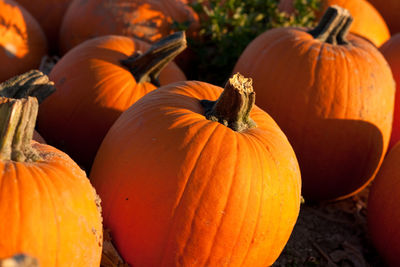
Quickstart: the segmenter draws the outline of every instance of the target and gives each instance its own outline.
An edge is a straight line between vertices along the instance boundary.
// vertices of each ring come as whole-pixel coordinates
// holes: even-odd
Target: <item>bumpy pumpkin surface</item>
[[[73,49],[56,64],[49,75],[50,80],[54,81],[57,90],[42,103],[39,111],[38,122],[38,129],[48,143],[52,144],[66,152],[76,161],[89,169],[99,146],[108,130],[120,114],[145,94],[156,89],[157,78],[159,72],[159,82],[162,85],[186,79],[182,72],[173,62],[165,64],[171,60],[170,53],[174,53],[186,45],[184,36],[176,33],[172,41],[166,43],[164,50],[158,49],[156,53],[140,58],[136,57],[139,53],[149,51],[149,45],[139,40],[121,36],[105,36],[90,40]],[[162,63],[163,68],[160,73],[157,63]]]
[[[396,144],[385,159],[372,185],[368,200],[367,214],[368,216],[368,228],[374,244],[389,266],[393,267],[400,266],[400,227],[400,170],[399,166],[400,158],[400,143]]]
[[[174,21],[181,22],[190,22],[192,26],[190,27],[189,31],[193,31],[197,28],[198,20],[196,13],[182,0],[115,0],[111,1],[95,0],[74,0],[71,4],[63,20],[60,32],[60,46],[61,52],[65,53],[73,47],[86,40],[94,37],[113,34],[134,37],[145,41],[152,42],[156,41],[170,34],[174,31],[172,25]]]
[[[395,98],[395,104],[394,111],[393,124],[391,136],[389,146],[390,149],[400,140],[400,33],[399,33],[394,35],[394,36],[381,46],[379,50],[382,53],[389,64],[393,74],[396,84],[396,89],[397,87]]]
[[[25,253],[37,259],[41,266],[99,266],[102,248],[102,220],[100,212],[100,203],[95,191],[83,171],[64,153],[50,146],[31,141],[36,117],[38,104],[35,98],[31,98],[18,100],[12,99],[1,100],[0,109],[1,126],[0,165],[0,258],[7,258],[19,253]]]
[[[334,6],[316,28],[311,30],[296,28],[279,28],[268,31],[256,38],[245,50],[239,59],[234,69],[254,79],[254,89],[257,95],[257,105],[266,110],[276,121],[288,137],[297,155],[302,173],[303,193],[306,199],[330,199],[348,196],[362,189],[374,176],[387,149],[391,131],[394,104],[395,86],[390,68],[381,53],[369,42],[352,34],[346,34],[351,22],[351,17],[346,10]]]
[[[39,24],[22,6],[11,0],[0,0],[0,77],[0,83],[14,76],[35,68],[39,67],[42,58],[47,52],[47,43],[46,38]]]
[[[246,81],[239,82],[236,75],[228,83],[223,94],[221,88],[202,82],[181,82],[164,86],[146,95],[122,114],[107,134],[97,155],[90,177],[102,199],[105,224],[110,229],[114,241],[123,258],[133,266],[269,266],[275,261],[286,243],[298,216],[300,201],[300,175],[296,158],[286,137],[270,116],[257,107],[253,107],[254,93]],[[218,99],[220,105],[213,104]]]
[[[388,26],[380,13],[366,0],[322,0],[320,8],[316,13],[318,19],[321,18],[329,6],[337,5],[348,10],[354,18],[354,21],[350,29],[351,32],[365,38],[378,47],[390,38],[390,34]],[[281,0],[279,4],[280,10],[290,13],[294,12],[293,3],[294,0]]]

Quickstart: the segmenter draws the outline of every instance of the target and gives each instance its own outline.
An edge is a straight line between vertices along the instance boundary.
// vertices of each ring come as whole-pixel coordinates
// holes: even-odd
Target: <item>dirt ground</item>
[[[301,210],[298,220],[288,243],[279,258],[272,267],[287,267],[304,266],[308,267],[319,266],[336,267],[334,266],[353,267],[362,267],[366,266],[379,267],[385,267],[384,263],[374,248],[368,236],[366,218],[366,211],[368,194],[369,190],[367,188],[354,197],[341,201],[330,203],[318,203],[320,204],[306,203],[302,204]]]

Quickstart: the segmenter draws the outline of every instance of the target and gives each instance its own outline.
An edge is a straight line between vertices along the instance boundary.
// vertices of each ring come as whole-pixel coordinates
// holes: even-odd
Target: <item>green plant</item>
[[[259,35],[269,29],[284,26],[301,26],[310,27],[315,25],[315,12],[318,8],[320,0],[295,0],[295,7],[296,11],[291,15],[278,11],[279,0],[198,0],[190,2],[192,7],[199,15],[201,26],[197,36],[193,38],[188,37],[188,46],[194,53],[194,58],[189,67],[186,67],[188,78],[211,82],[222,86],[231,73],[233,67],[239,56],[243,51],[247,44]],[[175,23],[176,29],[182,30],[187,25],[180,23]]]

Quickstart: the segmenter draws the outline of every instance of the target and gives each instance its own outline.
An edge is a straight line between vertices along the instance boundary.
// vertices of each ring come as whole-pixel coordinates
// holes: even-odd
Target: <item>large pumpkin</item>
[[[31,141],[38,107],[37,98],[30,97],[26,99],[1,99],[0,110],[0,138],[1,142],[0,153],[0,219],[0,258],[6,258],[18,253],[25,253],[38,259],[40,266],[83,266],[94,267],[99,266],[102,248],[102,220],[100,212],[100,203],[95,191],[83,171],[64,153],[50,146]]]
[[[390,38],[389,28],[379,12],[366,0],[321,0],[320,8],[316,12],[317,18],[320,19],[323,15],[329,6],[337,5],[348,10],[354,18],[354,22],[349,30],[353,33],[357,34],[369,40],[378,47]],[[281,10],[290,13],[294,12],[293,3],[294,0],[280,0],[279,6]]]
[[[385,43],[379,49],[389,64],[391,68],[396,83],[397,91],[396,89],[395,104],[392,131],[389,146],[389,148],[393,147],[400,139],[400,33],[393,36]]]
[[[189,31],[193,32],[197,28],[198,20],[196,13],[190,8],[184,0],[122,0],[111,1],[95,0],[74,0],[69,7],[63,20],[60,32],[60,49],[63,54],[78,44],[88,39],[104,35],[121,35],[133,37],[150,42],[154,42],[174,32],[173,23],[178,22],[184,23],[188,22],[192,23]]]
[[[395,86],[390,68],[381,53],[369,42],[352,34],[347,34],[352,19],[347,11],[338,7],[331,7],[317,27],[311,30],[299,28],[279,28],[265,32],[249,44],[239,59],[234,69],[254,79],[254,89],[258,96],[257,105],[266,110],[276,121],[288,137],[297,155],[302,173],[303,185],[303,193],[306,199],[331,199],[348,196],[362,189],[374,176],[386,151],[390,137],[394,105]]]
[[[63,16],[72,0],[17,0],[18,3],[28,10],[28,11],[38,22],[46,35],[48,42],[49,46],[55,51],[57,50],[57,45],[59,36],[59,32]]]
[[[154,45],[151,49],[149,45],[139,40],[121,36],[103,36],[83,43],[64,56],[54,67],[49,75],[50,80],[54,81],[57,91],[41,103],[38,119],[38,129],[48,143],[52,144],[66,152],[75,160],[89,170],[98,148],[108,130],[120,114],[145,94],[157,88],[158,84],[164,85],[172,82],[186,80],[184,74],[173,62],[169,63],[176,55],[186,47],[186,40],[183,32],[178,32]]]
[[[124,112],[109,131],[97,155],[90,177],[102,200],[105,226],[111,229],[113,240],[122,256],[131,266],[231,266],[270,266],[279,255],[286,243],[297,219],[300,202],[300,173],[295,155],[286,137],[273,120],[262,110],[254,106],[254,94],[250,81],[239,75],[235,75],[228,82],[223,93],[221,88],[206,83],[190,81],[171,84],[149,93]]]
[[[396,33],[400,32],[400,22],[399,18],[400,8],[400,1],[396,0],[368,0],[369,2],[373,4],[376,8],[382,15],[388,25],[389,28],[392,34],[396,34]]]
[[[14,76],[35,68],[39,67],[42,58],[47,52],[47,43],[46,38],[41,28],[36,20],[21,6],[12,0],[0,0],[0,77],[0,83]]]
[[[388,153],[372,185],[369,197],[367,210],[368,220],[368,228],[374,244],[389,266],[394,267],[400,266],[400,227],[400,167],[400,142]]]

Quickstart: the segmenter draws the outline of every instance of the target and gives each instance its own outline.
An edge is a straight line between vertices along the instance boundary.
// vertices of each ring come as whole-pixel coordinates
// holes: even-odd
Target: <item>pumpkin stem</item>
[[[0,267],[39,267],[39,263],[37,259],[26,254],[17,254],[12,257],[3,259],[0,259]]]
[[[343,8],[336,5],[332,5],[327,9],[319,23],[314,29],[308,31],[314,38],[327,43],[334,45],[344,45],[349,44],[346,38],[353,20],[353,18],[349,12],[349,11]]]
[[[0,160],[11,160],[21,162],[39,161],[41,158],[31,145],[38,109],[38,100],[34,97],[29,97],[21,99],[1,98],[0,101],[0,127],[1,131],[0,138]]]
[[[163,68],[169,63],[181,52],[187,47],[185,33],[181,31],[172,34],[155,43],[144,53],[136,52],[127,59],[121,60],[121,64],[128,68],[134,77],[137,83],[150,82],[157,86],[159,86],[158,76]]]
[[[47,97],[55,91],[54,82],[50,81],[47,75],[38,70],[32,70],[22,74],[9,79],[4,82],[0,84],[0,97],[15,98],[15,99],[24,98],[28,96],[32,96],[37,98],[40,103]]]
[[[201,100],[201,104],[205,109],[205,115],[208,120],[218,122],[232,129],[232,130],[240,132],[250,128],[256,127],[255,122],[250,118],[250,114],[255,102],[255,93],[253,90],[251,78],[246,78],[237,72],[230,78],[226,84],[224,90],[216,101],[205,100]]]
[[[112,239],[111,234],[109,229],[104,229],[103,235],[104,233],[103,242],[103,248],[101,260],[101,266],[109,266],[128,267],[130,266],[126,263],[124,261],[119,254],[112,242]]]

